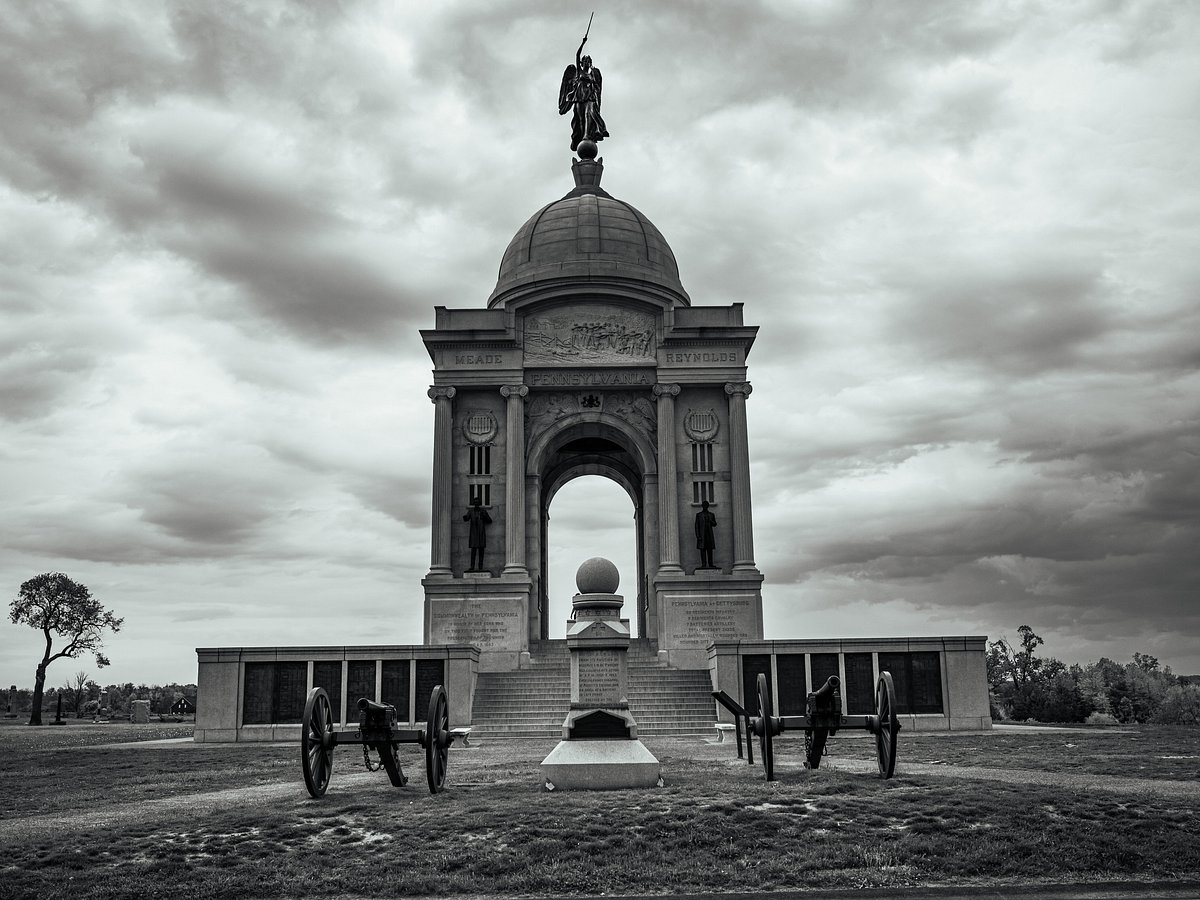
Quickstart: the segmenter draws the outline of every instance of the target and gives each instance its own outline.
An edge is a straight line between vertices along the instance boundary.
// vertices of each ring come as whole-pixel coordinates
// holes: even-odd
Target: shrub
[[[1096,711],[1090,714],[1085,721],[1086,725],[1114,726],[1119,724],[1118,719],[1109,713],[1105,713]]]
[[[1168,687],[1164,698],[1152,720],[1156,724],[1200,726],[1200,686],[1185,684]]]

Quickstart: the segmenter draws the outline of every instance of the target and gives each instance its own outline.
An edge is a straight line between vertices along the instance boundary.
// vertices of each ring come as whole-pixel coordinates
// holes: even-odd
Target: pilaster
[[[452,444],[452,402],[457,390],[452,386],[434,385],[429,388],[427,394],[435,406],[433,480],[432,491],[431,565],[429,575],[449,577],[453,574],[450,562],[451,544],[452,466],[453,461]]]
[[[681,389],[679,383],[659,384],[653,386],[652,390],[657,402],[658,483],[659,543],[659,574],[681,574],[678,520],[678,501],[677,464],[675,440],[675,397],[679,395]]]
[[[525,471],[524,398],[529,394],[529,388],[523,384],[502,385],[500,392],[507,401],[506,424],[506,445],[507,453],[506,476],[506,561],[503,573],[508,575],[528,576],[526,562]]]
[[[753,531],[746,407],[746,400],[752,390],[750,382],[728,382],[724,388],[729,399],[730,449],[734,559],[733,571],[757,571],[754,559]]]

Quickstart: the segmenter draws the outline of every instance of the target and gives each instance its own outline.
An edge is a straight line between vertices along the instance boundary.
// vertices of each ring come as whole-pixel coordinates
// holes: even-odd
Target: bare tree
[[[24,624],[42,631],[46,642],[44,655],[36,670],[30,725],[42,725],[41,710],[47,666],[60,657],[75,658],[85,652],[94,652],[97,667],[109,666],[109,660],[101,651],[104,630],[119,631],[123,622],[91,595],[90,589],[61,573],[45,573],[22,583],[18,597],[10,604],[10,619],[15,624]],[[61,650],[53,652],[54,636],[62,637],[66,643]]]
[[[89,694],[86,688],[90,678],[89,673],[81,670],[76,672],[74,676],[67,681],[65,688],[72,692],[72,696],[77,719],[80,715],[84,704],[88,700]]]

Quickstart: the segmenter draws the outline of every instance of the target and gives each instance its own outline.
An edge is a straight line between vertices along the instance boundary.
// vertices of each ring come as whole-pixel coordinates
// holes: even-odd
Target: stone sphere
[[[592,160],[596,158],[598,153],[598,147],[595,141],[584,139],[577,146],[577,152],[580,159],[587,160]]]
[[[619,585],[619,573],[615,565],[610,561],[601,557],[594,557],[583,562],[577,571],[576,582],[580,594],[615,594]]]

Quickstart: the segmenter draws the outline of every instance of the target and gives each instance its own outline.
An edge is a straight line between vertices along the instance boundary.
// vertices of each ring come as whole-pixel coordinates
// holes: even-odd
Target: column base
[[[522,565],[506,565],[502,571],[502,576],[515,576],[523,578],[529,578],[529,573],[527,567]]]

